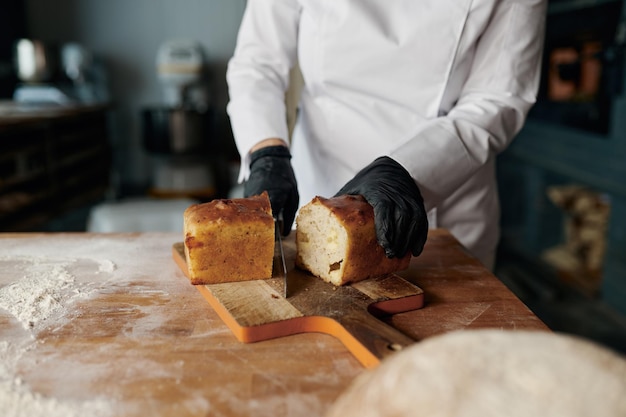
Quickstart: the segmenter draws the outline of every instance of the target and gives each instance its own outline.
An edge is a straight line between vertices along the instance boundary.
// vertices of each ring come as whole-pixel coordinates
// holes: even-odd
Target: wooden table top
[[[183,238],[175,233],[107,234],[0,234],[0,405],[11,415],[18,415],[75,416],[277,416],[322,416],[330,405],[364,368],[336,338],[321,334],[303,334],[251,344],[240,343],[175,264],[171,256],[171,245]],[[431,230],[423,255],[412,260],[411,268],[399,274],[425,290],[425,305],[422,309],[385,318],[386,322],[416,340],[455,330],[481,328],[547,330],[546,326],[492,274],[465,252],[461,245],[445,230]]]

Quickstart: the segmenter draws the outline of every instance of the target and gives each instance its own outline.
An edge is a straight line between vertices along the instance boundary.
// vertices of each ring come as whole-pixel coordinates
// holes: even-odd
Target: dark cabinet
[[[35,111],[11,110],[11,106],[3,106],[0,115],[0,231],[23,231],[40,230],[47,222],[72,210],[102,200],[108,190],[111,162],[111,154],[107,131],[107,108],[100,106],[80,107],[65,109]]]
[[[12,97],[14,89],[19,82],[15,73],[13,59],[15,42],[20,38],[27,37],[26,24],[25,1],[21,0],[3,0],[0,3],[0,99],[7,99]]]

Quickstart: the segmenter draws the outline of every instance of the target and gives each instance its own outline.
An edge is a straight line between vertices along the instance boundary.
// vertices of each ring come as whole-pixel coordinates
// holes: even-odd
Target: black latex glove
[[[261,194],[264,190],[268,192],[273,213],[276,216],[283,211],[283,235],[287,236],[291,230],[299,202],[299,196],[296,179],[291,164],[291,155],[287,147],[278,145],[261,148],[251,154],[250,173],[248,180],[244,183],[244,197]]]
[[[399,164],[391,158],[385,156],[379,158],[363,169],[339,191],[336,195],[350,194],[355,195],[361,194],[374,209],[377,239],[379,243],[385,250],[387,257],[403,257],[409,250],[415,257],[420,254],[426,241],[428,230],[428,222],[422,196],[416,183],[407,171]]]

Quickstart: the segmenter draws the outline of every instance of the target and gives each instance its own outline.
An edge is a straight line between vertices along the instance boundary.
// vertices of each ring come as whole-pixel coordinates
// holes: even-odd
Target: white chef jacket
[[[289,83],[289,70],[298,60],[304,80],[298,117],[291,141],[292,162],[298,184],[301,206],[317,195],[331,197],[362,168],[381,155],[388,155],[405,167],[416,181],[423,195],[432,227],[446,227],[476,256],[490,266],[499,236],[499,207],[494,168],[494,156],[506,147],[521,128],[538,90],[546,7],[546,0],[248,0],[234,54],[226,70],[230,99],[227,108],[236,143],[242,158],[240,181],[249,175],[249,149],[258,142],[271,137],[288,138],[284,95]]]

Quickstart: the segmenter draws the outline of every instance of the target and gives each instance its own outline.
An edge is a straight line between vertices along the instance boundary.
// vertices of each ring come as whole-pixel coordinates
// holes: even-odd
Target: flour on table
[[[106,399],[91,399],[87,401],[49,398],[31,390],[30,386],[17,375],[17,362],[37,346],[36,331],[69,319],[65,316],[74,301],[91,297],[96,291],[94,284],[82,281],[74,271],[86,268],[98,274],[109,274],[116,270],[116,264],[107,259],[70,258],[51,253],[37,256],[18,254],[0,257],[0,272],[9,283],[0,288],[0,308],[11,314],[28,331],[19,342],[0,341],[0,408],[2,417],[80,417],[84,416],[107,417],[115,414],[111,401]],[[4,271],[9,271],[16,276],[7,275]]]
[[[0,239],[0,318],[11,316],[16,322],[8,328],[0,330],[0,417],[106,417],[118,415],[120,405],[114,398],[98,397],[87,399],[45,396],[20,375],[19,366],[37,359],[40,345],[50,333],[41,330],[55,328],[76,318],[78,301],[95,298],[113,288],[124,286],[138,277],[163,275],[163,267],[160,263],[148,264],[137,262],[137,257],[142,255],[146,249],[157,247],[159,252],[166,252],[171,246],[161,236],[135,237],[109,239],[104,236],[92,239],[75,239],[72,234],[32,239]],[[164,321],[158,314],[158,304],[147,303],[132,309],[148,309],[151,314],[138,315],[142,320],[134,325],[132,331],[149,331]],[[153,288],[134,285],[131,290],[141,293],[147,301],[154,297]],[[3,331],[7,331],[13,337],[3,341]],[[160,290],[157,297],[166,293]]]
[[[110,402],[101,399],[97,399],[84,402],[61,400],[45,397],[37,393],[31,392],[28,387],[19,377],[15,377],[15,365],[20,358],[28,350],[28,345],[20,346],[4,341],[0,341],[0,409],[3,417],[80,417],[84,416],[103,417],[111,416],[115,413]]]
[[[116,267],[115,262],[114,264],[111,260],[105,259],[106,260],[101,260],[99,263],[98,272],[101,273],[111,273],[115,271]]]
[[[67,270],[76,260],[60,260],[32,257],[23,257],[17,259],[23,266],[24,276],[17,276],[15,282],[0,288],[0,308],[8,311],[27,329],[36,327],[54,314],[61,313],[67,304],[77,298],[87,296],[89,291],[84,285],[76,282],[76,278]],[[12,258],[13,263],[17,260]]]
[[[111,406],[107,401],[101,400],[95,400],[84,402],[61,401],[54,398],[46,398],[37,393],[33,393],[21,385],[19,380],[0,380],[0,407],[2,409],[4,417],[80,417],[84,416],[103,417],[112,415]]]

